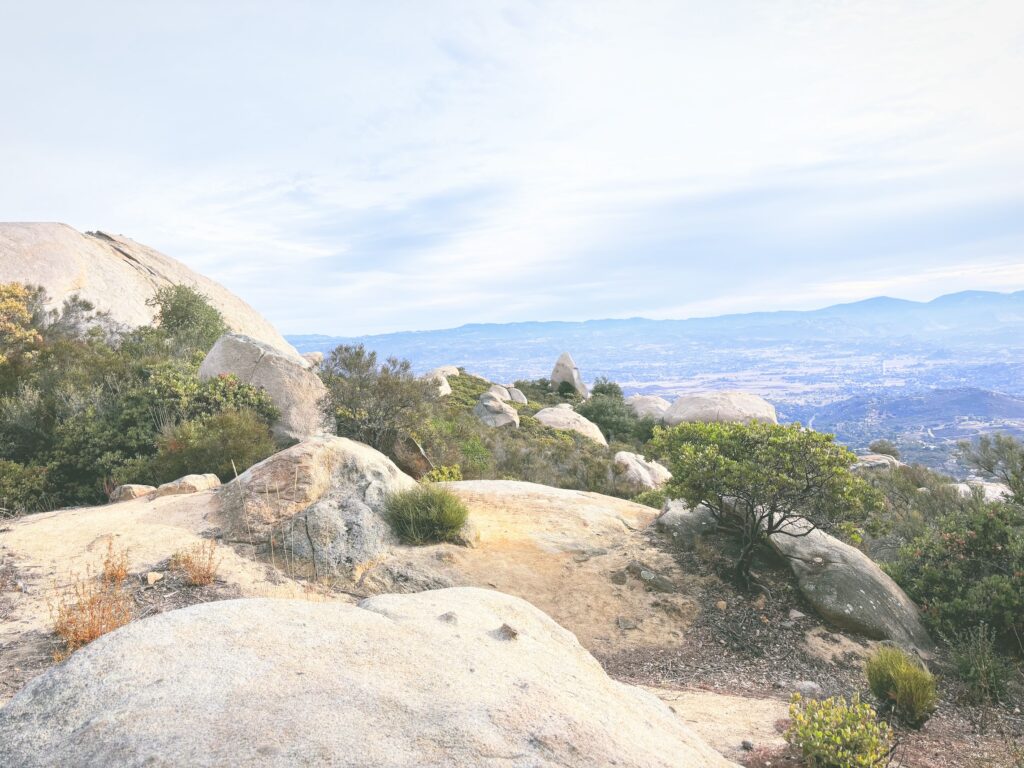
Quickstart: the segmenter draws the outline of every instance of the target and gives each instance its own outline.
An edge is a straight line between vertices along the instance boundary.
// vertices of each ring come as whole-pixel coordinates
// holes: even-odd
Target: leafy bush
[[[468,511],[464,504],[451,492],[439,486],[427,484],[409,490],[391,494],[386,503],[386,516],[393,530],[402,542],[413,545],[459,541],[460,532],[468,517]]]
[[[784,734],[787,741],[800,750],[809,768],[877,768],[887,765],[894,745],[893,734],[888,724],[878,721],[875,710],[856,696],[848,703],[843,698],[831,698],[821,701],[812,699],[804,701],[798,694],[794,694],[789,713],[791,724]]]
[[[982,435],[974,444],[960,443],[961,455],[966,462],[987,476],[1008,486],[1016,504],[1024,506],[1024,444],[1007,434]]]
[[[886,439],[877,439],[869,444],[869,449],[872,453],[887,455],[897,459],[901,456],[897,446],[893,441]]]
[[[1012,673],[1011,666],[998,651],[993,630],[983,622],[978,625],[953,634],[944,638],[950,647],[952,657],[959,677],[968,687],[969,698],[973,703],[996,702],[1005,696],[1008,682]]]
[[[616,440],[626,442],[637,448],[652,437],[655,423],[651,418],[639,419],[623,398],[621,390],[618,385],[605,380],[599,384],[601,390],[597,391],[588,399],[576,406],[577,412],[597,425],[608,441]]]
[[[38,511],[45,507],[46,469],[38,466],[26,466],[0,458],[0,519],[25,513]]]
[[[166,430],[157,440],[158,449],[148,466],[153,475],[149,479],[151,484],[160,484],[188,474],[215,473],[224,483],[276,451],[268,425],[251,410],[228,410],[184,422]]]
[[[865,669],[871,691],[886,708],[890,708],[900,720],[910,727],[919,728],[935,709],[937,699],[935,677],[901,649],[890,647],[882,647],[867,660]]]
[[[992,629],[1000,645],[1019,654],[1024,653],[1024,519],[1021,507],[1012,504],[987,502],[979,495],[974,495],[959,509],[942,517],[936,525],[901,549],[898,559],[886,568],[909,596],[922,606],[925,618],[938,634],[950,636],[984,622]]]
[[[742,543],[734,571],[741,585],[750,586],[750,567],[757,548],[771,535],[793,533],[792,526],[804,520],[818,527],[830,528],[843,521],[861,520],[881,504],[878,492],[848,470],[855,458],[850,451],[834,442],[834,436],[803,429],[799,424],[785,425],[768,424],[686,423],[670,428],[657,428],[650,447],[674,475],[664,489],[673,498],[682,498],[692,509],[702,504],[710,510],[721,528],[736,534]]]
[[[182,285],[172,285],[159,288],[147,304],[156,307],[156,326],[167,335],[179,354],[186,350],[208,351],[221,335],[229,331],[221,313],[209,303],[205,296],[192,288]]]
[[[652,489],[638,494],[632,498],[634,502],[657,509],[662,509],[668,497],[667,493],[662,489]]]
[[[460,481],[463,479],[461,469],[457,464],[453,466],[442,466],[436,467],[429,472],[422,478],[423,482],[434,483],[439,482]]]

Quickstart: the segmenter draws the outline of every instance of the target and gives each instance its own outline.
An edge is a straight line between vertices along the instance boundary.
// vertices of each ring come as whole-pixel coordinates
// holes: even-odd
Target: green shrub
[[[894,743],[892,732],[888,724],[878,721],[875,710],[856,696],[848,704],[843,698],[831,698],[821,701],[811,699],[804,701],[798,694],[794,694],[789,713],[791,723],[785,734],[786,740],[800,750],[809,768],[876,768],[887,765]]]
[[[204,352],[210,349],[220,336],[229,331],[221,313],[209,303],[205,296],[192,288],[182,285],[172,285],[159,288],[147,304],[156,307],[156,324],[160,330],[168,336],[179,350],[196,350]]]
[[[443,466],[436,467],[422,477],[422,481],[429,483],[460,481],[463,479],[461,469],[459,465]]]
[[[152,485],[166,482],[188,474],[214,473],[224,482],[230,481],[234,476],[274,453],[276,448],[267,424],[254,412],[247,410],[226,410],[204,417],[184,422],[166,430],[158,439],[158,451],[150,463]]]
[[[869,450],[874,453],[892,456],[893,458],[900,459],[900,453],[897,446],[893,441],[886,439],[878,439],[870,443]]]
[[[661,510],[664,505],[668,497],[666,492],[661,489],[652,489],[638,494],[632,498],[633,502]]]
[[[887,709],[891,709],[898,718],[908,726],[916,728],[921,726],[935,709],[937,699],[935,677],[901,649],[891,647],[882,647],[867,660],[865,669],[871,691]]]
[[[953,634],[945,638],[950,647],[952,657],[959,677],[967,685],[969,698],[973,703],[998,702],[1006,693],[1007,683],[1012,673],[1010,665],[1004,657],[997,651],[995,634],[985,622],[978,625]]]
[[[965,501],[963,507],[943,516],[935,526],[902,548],[896,561],[887,566],[887,570],[912,599],[922,606],[926,620],[938,634],[950,636],[984,622],[989,625],[1001,647],[1019,654],[1024,653],[1024,517],[1021,506],[1007,503],[989,503],[978,494]]]
[[[464,504],[450,491],[436,485],[426,484],[409,490],[391,494],[386,501],[386,516],[394,532],[403,543],[415,545],[459,541],[460,532],[468,517],[468,511]]]
[[[46,505],[46,468],[35,466],[25,466],[11,461],[0,459],[0,519],[43,509]]]

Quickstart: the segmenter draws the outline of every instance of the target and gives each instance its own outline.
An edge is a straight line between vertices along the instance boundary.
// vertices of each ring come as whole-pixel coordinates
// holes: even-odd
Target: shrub
[[[173,285],[159,288],[147,303],[156,308],[156,323],[159,329],[166,334],[180,350],[196,350],[204,352],[210,349],[220,336],[226,333],[228,329],[221,313],[209,303],[205,296],[192,288],[182,285]]]
[[[458,464],[453,466],[442,466],[436,467],[426,474],[422,479],[423,482],[432,483],[440,482],[459,481],[463,480],[461,469]]]
[[[900,459],[900,453],[896,445],[893,441],[886,439],[878,439],[873,441],[869,445],[869,450],[874,453],[892,456],[893,458]]]
[[[106,554],[102,562],[102,568],[100,576],[101,580],[106,584],[113,586],[122,585],[128,574],[128,558],[126,549],[115,550],[112,541],[108,541],[108,545]]]
[[[468,511],[464,504],[451,492],[435,485],[426,484],[410,490],[391,494],[386,501],[386,516],[394,532],[402,542],[409,544],[423,544],[458,541],[460,532],[468,517]]]
[[[1020,507],[1012,504],[987,502],[978,494],[965,501],[964,507],[942,517],[934,527],[901,548],[898,559],[886,568],[900,586],[922,607],[926,620],[938,634],[949,636],[984,622],[990,627],[1000,645],[1019,654],[1024,653],[1024,568],[1024,517]]]
[[[275,452],[276,448],[268,426],[254,412],[247,410],[228,410],[206,417],[184,422],[168,429],[157,440],[158,452],[150,463],[153,484],[166,482],[187,474],[215,473],[224,482]]]
[[[910,727],[919,728],[935,709],[937,696],[934,676],[902,650],[892,647],[882,647],[869,658],[865,667],[869,685],[872,692],[886,708],[891,709],[900,720]]]
[[[894,745],[892,732],[888,724],[878,721],[875,710],[855,695],[849,704],[843,698],[831,698],[821,701],[812,699],[804,701],[798,694],[794,694],[789,713],[791,724],[785,732],[785,739],[801,752],[809,768],[876,768],[887,765]]]
[[[215,579],[221,558],[218,553],[216,544],[213,540],[208,540],[187,549],[176,552],[171,559],[170,568],[182,574],[188,584],[195,586],[203,586],[211,584]]]
[[[46,468],[35,466],[24,466],[15,462],[0,459],[0,519],[28,512],[37,511],[45,507]]]
[[[976,626],[964,630],[944,638],[950,647],[952,657],[959,677],[968,686],[968,697],[974,703],[997,702],[1006,694],[1007,683],[1011,675],[1011,668],[1008,662],[997,650],[995,634],[987,624],[983,622]]]
[[[54,630],[64,643],[64,650],[55,655],[58,660],[99,637],[130,622],[134,616],[134,604],[130,595],[119,585],[106,584],[88,575],[84,578],[76,578],[70,589],[60,596],[52,610],[54,615]]]
[[[633,502],[641,504],[657,509],[662,509],[668,497],[666,492],[661,489],[652,489],[640,493],[632,498]]]

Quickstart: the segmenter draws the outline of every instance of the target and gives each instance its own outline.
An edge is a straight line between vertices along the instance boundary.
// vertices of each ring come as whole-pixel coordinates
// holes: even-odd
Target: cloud
[[[750,310],[882,289],[917,295],[956,283],[933,270],[965,269],[963,281],[992,282],[988,266],[1019,261],[1024,239],[1024,101],[1023,6],[1014,2],[891,3],[621,2],[358,3],[184,2],[169,8],[44,1],[0,9],[0,28],[10,31],[0,54],[0,81],[11,109],[0,124],[0,209],[16,219],[64,220],[81,229],[109,228],[165,251],[228,285],[288,332],[361,333],[482,322]],[[1008,271],[1004,288],[1024,287],[1018,272]]]

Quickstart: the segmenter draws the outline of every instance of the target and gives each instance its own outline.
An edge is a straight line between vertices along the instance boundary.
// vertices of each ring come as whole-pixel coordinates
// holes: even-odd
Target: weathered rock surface
[[[143,497],[157,490],[155,486],[139,484],[125,484],[116,487],[110,495],[110,503],[116,503],[138,498]]]
[[[589,397],[589,391],[582,379],[580,371],[572,357],[568,352],[564,352],[558,359],[552,371],[550,379],[552,385],[556,388],[563,382],[567,382],[574,388],[576,392],[584,397]]]
[[[234,374],[243,382],[264,388],[281,414],[273,427],[274,437],[281,442],[294,442],[313,436],[332,433],[333,429],[326,417],[322,405],[328,390],[306,361],[296,360],[257,340],[243,335],[227,334],[220,338],[206,356],[200,367],[199,374],[203,380],[226,374]]]
[[[323,352],[318,351],[315,351],[302,354],[302,358],[313,367],[321,365],[324,360],[324,356]]]
[[[474,415],[487,426],[496,428],[511,425],[518,428],[520,421],[518,413],[514,407],[502,401],[497,397],[489,392],[484,392],[473,411]]]
[[[528,404],[528,399],[522,391],[514,387],[509,387],[508,390],[509,395],[512,402],[520,404]]]
[[[416,439],[407,435],[397,438],[392,448],[392,455],[396,464],[401,471],[418,480],[435,468],[427,456],[423,448]]]
[[[991,502],[1004,501],[1008,499],[1012,496],[1012,491],[1005,483],[972,480],[968,482],[954,484],[955,489],[964,498],[969,498],[972,494],[974,488],[979,488],[983,494],[985,501]]]
[[[664,398],[657,396],[635,395],[625,399],[635,415],[640,418],[651,418],[657,421],[661,421],[670,406],[669,401]]]
[[[427,375],[427,379],[434,382],[437,386],[438,394],[439,397],[445,397],[451,395],[453,390],[446,376],[437,372],[433,372]]]
[[[573,410],[571,405],[563,403],[556,406],[543,409],[535,414],[535,418],[543,425],[555,429],[575,432],[602,445],[607,447],[607,441],[598,426]]]
[[[231,331],[255,338],[296,359],[301,359],[297,352],[270,323],[246,303],[219,284],[195,272],[176,260],[122,236],[101,232],[83,234],[64,224],[54,223],[0,223],[0,282],[20,282],[44,286],[53,307],[58,307],[74,293],[89,301],[99,310],[108,312],[116,322],[132,327],[151,324],[156,309],[146,304],[158,288],[179,284],[194,288],[205,296],[220,311]]]
[[[447,378],[460,375],[460,371],[458,367],[451,365],[446,365],[434,369],[427,374],[427,379],[437,375],[443,376]]]
[[[279,560],[309,564],[313,577],[345,576],[356,578],[371,564],[383,557],[396,542],[383,514],[387,494],[416,487],[415,480],[401,472],[390,459],[370,447],[342,437],[314,437],[259,462],[223,488],[224,539],[253,545],[261,552],[273,554]]]
[[[639,454],[625,451],[618,451],[614,457],[614,465],[617,471],[617,480],[623,487],[636,493],[660,488],[672,478],[672,474],[666,467],[655,461],[649,461]]]
[[[811,526],[803,520],[795,519],[784,528],[795,536],[780,531],[769,537],[769,545],[788,560],[803,594],[819,614],[838,625],[875,639],[887,639],[904,646],[926,650],[934,645],[921,621],[917,607],[896,583],[863,553],[818,529],[810,530]]]
[[[732,765],[687,728],[653,694],[611,680],[571,634],[523,600],[487,590],[451,588],[414,595],[382,595],[354,606],[290,600],[249,599],[207,603],[151,617],[104,636],[32,682],[0,712],[0,764],[30,768],[59,765],[93,768],[171,765],[210,766],[578,766],[617,765],[623,768]]]
[[[190,494],[214,489],[221,486],[221,482],[217,475],[210,473],[200,475],[198,474],[187,475],[159,486],[149,494],[151,498],[156,498],[173,495]]]
[[[511,401],[511,396],[509,390],[504,386],[497,384],[492,384],[487,392],[503,402]]]
[[[872,454],[857,455],[857,461],[851,467],[851,471],[856,472],[867,472],[886,471],[898,468],[902,463],[894,457],[887,454]]]
[[[672,426],[685,422],[718,422],[749,423],[757,421],[774,424],[778,423],[775,408],[761,397],[750,393],[731,391],[720,391],[680,396],[666,411],[663,418],[665,423]]]
[[[712,511],[703,505],[691,508],[680,500],[669,500],[665,504],[661,513],[656,521],[657,526],[669,533],[678,544],[687,549],[692,549],[699,538],[717,529],[717,521]]]

